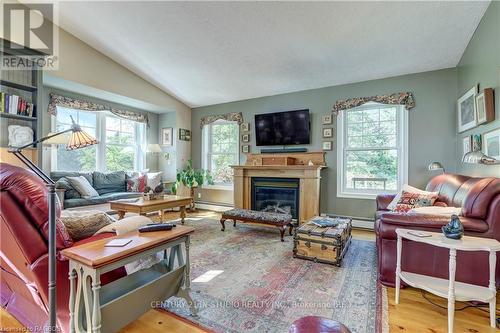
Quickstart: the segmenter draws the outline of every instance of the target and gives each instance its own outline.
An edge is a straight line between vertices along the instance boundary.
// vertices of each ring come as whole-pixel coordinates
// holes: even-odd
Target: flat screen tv
[[[308,108],[303,110],[299,110],[273,113],[255,115],[255,124],[256,142],[257,146],[286,145],[291,145],[310,144],[310,123],[309,112]]]

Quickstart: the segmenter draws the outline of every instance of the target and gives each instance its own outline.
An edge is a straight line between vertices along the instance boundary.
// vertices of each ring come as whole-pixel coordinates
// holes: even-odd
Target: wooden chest
[[[324,228],[316,226],[310,221],[299,228],[295,230],[294,239],[294,245],[293,254],[294,258],[299,258],[340,266],[351,240],[351,218],[333,218],[338,222],[337,226]]]

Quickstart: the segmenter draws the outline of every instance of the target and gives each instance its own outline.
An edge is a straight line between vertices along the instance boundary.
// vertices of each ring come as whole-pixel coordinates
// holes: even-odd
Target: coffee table
[[[130,199],[110,201],[110,208],[118,212],[118,218],[122,219],[126,212],[137,213],[141,215],[145,215],[150,212],[159,211],[162,223],[163,221],[163,211],[166,209],[180,207],[180,213],[181,223],[184,224],[186,213],[186,206],[190,205],[192,198],[187,196],[168,195],[164,195],[162,199],[150,200],[144,200],[142,197],[135,201],[131,201]]]

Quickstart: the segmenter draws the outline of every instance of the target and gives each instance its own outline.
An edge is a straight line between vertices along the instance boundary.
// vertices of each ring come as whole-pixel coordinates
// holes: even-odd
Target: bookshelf
[[[15,162],[8,151],[9,147],[9,135],[8,128],[12,125],[17,125],[30,127],[33,131],[34,135],[33,140],[36,140],[40,136],[42,127],[41,120],[41,104],[42,72],[36,68],[30,70],[12,70],[0,69],[0,92],[11,95],[19,96],[18,98],[34,105],[35,112],[33,116],[10,113],[6,110],[0,113],[0,161],[10,163]],[[11,49],[7,48],[4,40],[0,38],[0,53],[4,56],[15,56],[40,55],[38,51],[28,50]],[[37,147],[33,147],[33,149],[28,149],[25,154],[35,163],[41,162],[41,154],[42,150]]]

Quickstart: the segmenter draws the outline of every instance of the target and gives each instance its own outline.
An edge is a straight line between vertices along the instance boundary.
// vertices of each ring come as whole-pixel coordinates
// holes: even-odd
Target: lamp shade
[[[79,128],[76,128],[76,129],[72,131],[68,142],[66,146],[67,150],[73,150],[97,144],[98,142],[97,140],[87,133]]]
[[[467,153],[463,156],[462,161],[463,163],[476,164],[482,164],[493,165],[500,164],[500,161],[486,155],[480,150],[475,150],[477,151],[472,151]]]
[[[161,146],[158,144],[148,144],[147,147],[147,152],[152,153],[158,153],[162,152]]]
[[[428,169],[429,171],[444,170],[444,168],[440,162],[433,162],[428,165]]]

